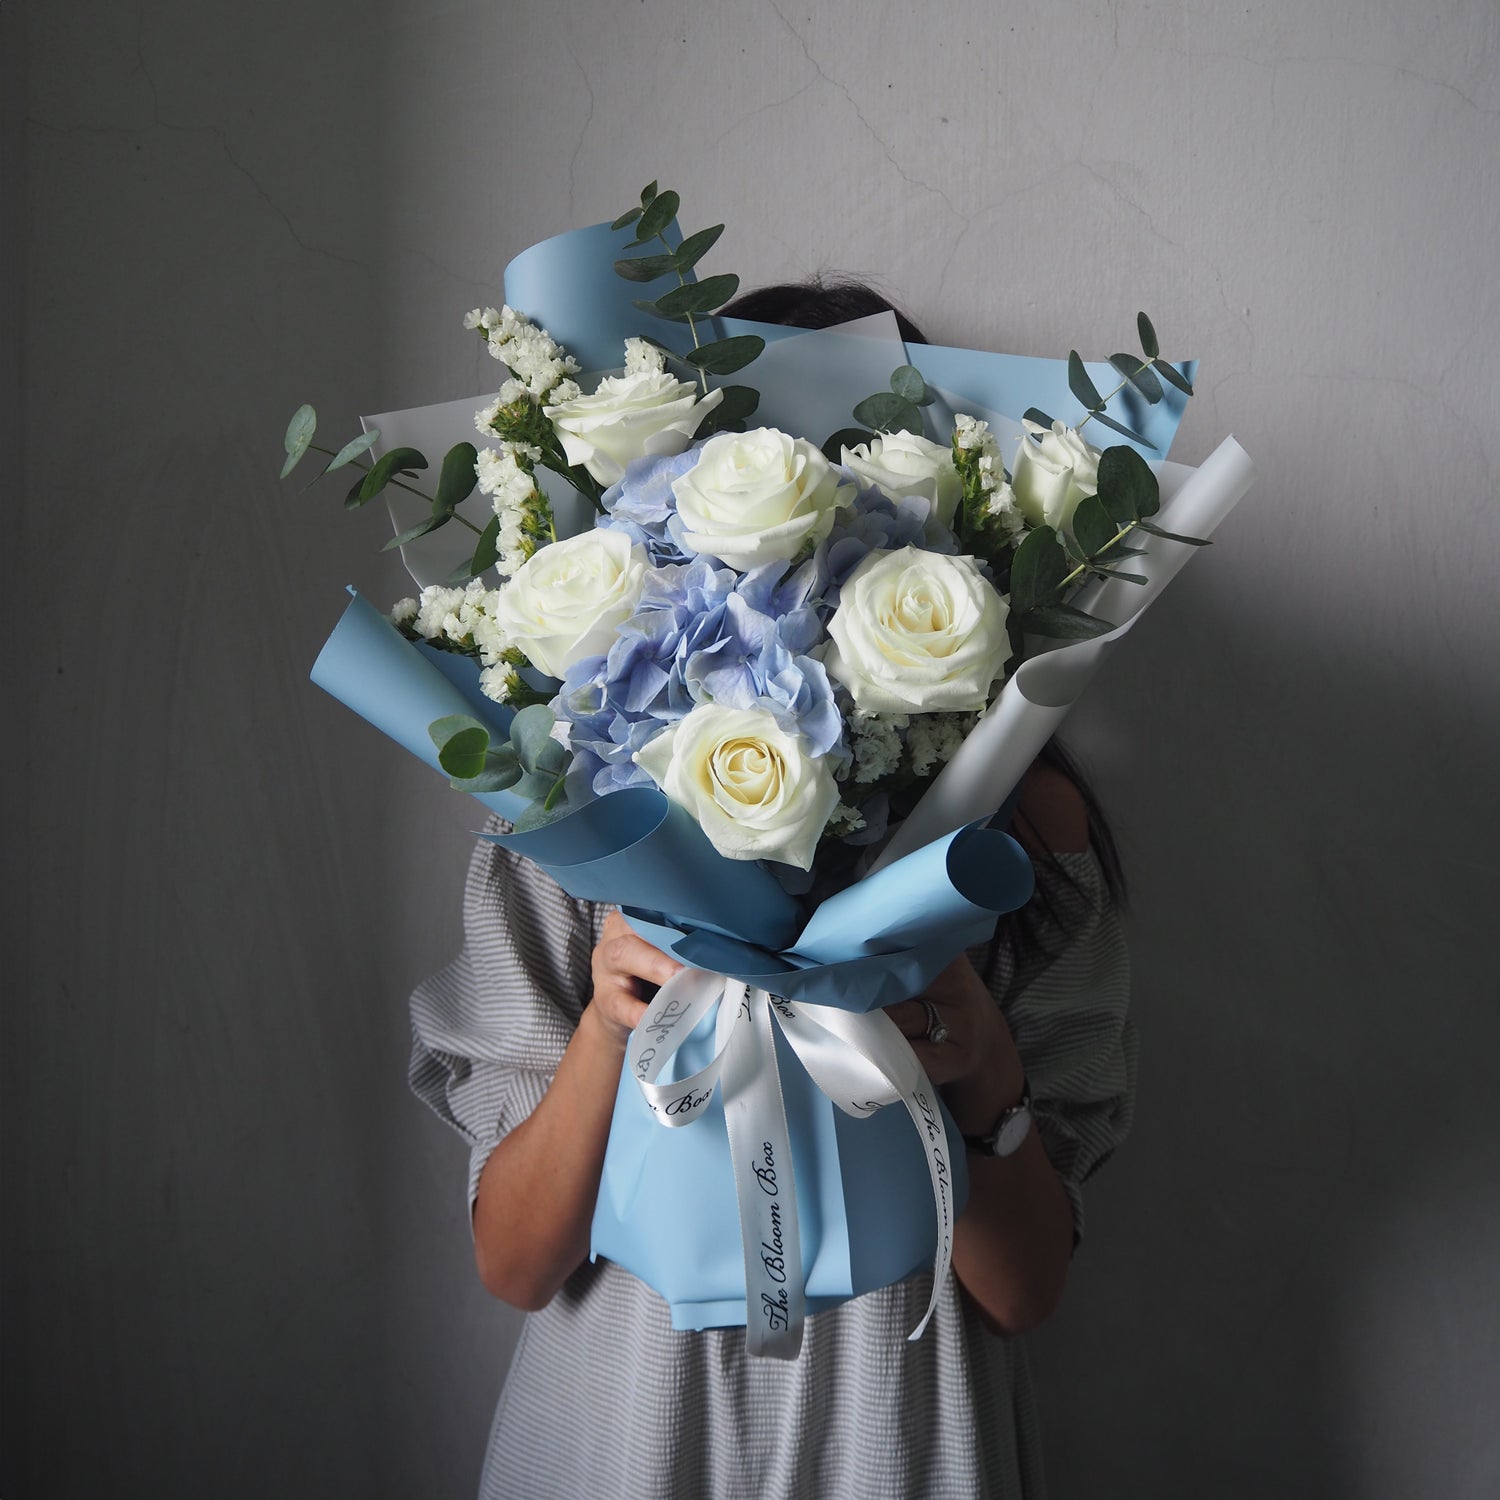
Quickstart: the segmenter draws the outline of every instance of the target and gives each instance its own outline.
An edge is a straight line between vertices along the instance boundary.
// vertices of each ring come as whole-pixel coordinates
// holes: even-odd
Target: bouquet
[[[330,456],[325,471],[358,465],[348,505],[415,492],[421,512],[392,510],[419,593],[382,617],[357,597],[315,665],[313,678],[514,825],[496,840],[533,859],[574,896],[618,904],[639,932],[689,965],[652,1002],[627,1051],[594,1225],[593,1248],[639,1274],[671,1303],[676,1327],[745,1323],[751,1353],[795,1357],[805,1314],[933,1263],[936,1304],[964,1191],[962,1149],[936,1093],[882,1007],[914,994],[1032,893],[1031,863],[1002,829],[1019,779],[1106,654],[1250,484],[1249,462],[1231,438],[1199,471],[1159,463],[1191,391],[1193,367],[1165,361],[1149,318],[1138,316],[1139,351],[1098,366],[902,344],[890,314],[813,334],[721,317],[739,279],[695,274],[724,226],[680,235],[677,195],[652,185],[620,220],[537,245],[506,271],[507,305],[465,318],[509,376],[473,419],[483,439],[449,446],[432,495],[420,491],[425,453],[390,432],[441,431],[453,407],[383,417]],[[304,406],[287,429],[285,476],[314,445],[316,415]],[[1084,435],[1091,424],[1123,439],[1100,449]]]

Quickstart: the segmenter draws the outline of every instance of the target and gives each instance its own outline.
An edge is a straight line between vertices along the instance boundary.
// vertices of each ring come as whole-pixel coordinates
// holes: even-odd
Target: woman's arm
[[[646,986],[661,986],[681,965],[634,934],[617,912],[611,912],[593,956],[593,993],[547,1091],[533,1112],[503,1139],[488,1158],[479,1181],[473,1220],[477,1269],[485,1288],[498,1298],[527,1311],[542,1308],[588,1255],[589,1236],[621,1068],[628,1037],[645,1009]]]
[[[1074,1241],[1072,1212],[1065,1191],[1033,1125],[1020,1148],[1004,1159],[969,1154],[970,1200],[955,1226],[953,1270],[989,1326],[1005,1335],[1023,1332],[1044,1320],[1061,1300]],[[906,1001],[890,1009],[933,1082],[938,1085],[963,1135],[989,1135],[1005,1111],[1021,1101],[1025,1071],[1008,1024],[967,957],[959,957],[925,992],[950,1032],[941,1044],[925,1040],[929,1017],[920,1001]],[[1082,851],[1088,847],[1085,805],[1071,782],[1056,769],[1039,764],[1027,775],[1017,820],[1017,837],[1032,853]]]

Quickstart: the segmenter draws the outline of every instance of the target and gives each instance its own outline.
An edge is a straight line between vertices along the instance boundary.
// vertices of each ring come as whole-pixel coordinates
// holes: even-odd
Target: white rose
[[[712,391],[701,400],[696,399],[697,387],[663,372],[646,369],[602,380],[594,393],[543,408],[561,440],[569,464],[583,466],[593,478],[606,487],[620,480],[628,463],[645,456],[670,457],[685,451],[702,421],[722,401],[722,391]]]
[[[744,572],[768,562],[792,559],[805,545],[823,539],[831,529],[835,510],[854,499],[854,487],[840,481],[837,471],[813,444],[768,427],[741,434],[723,433],[708,439],[695,464],[671,484],[683,530],[679,540],[686,549],[715,557]]]
[[[940,555],[909,546],[892,552],[873,551],[852,573],[842,588],[839,607],[830,622],[824,661],[829,674],[848,688],[860,710],[875,713],[923,713],[984,709],[992,683],[1000,676],[1011,652],[1006,630],[1008,606],[970,557]]]
[[[950,526],[963,489],[949,447],[908,432],[895,432],[875,436],[870,443],[842,449],[842,462],[866,484],[875,486],[891,499],[919,496],[927,500],[933,516],[945,526]]]
[[[826,757],[809,758],[803,736],[781,729],[772,713],[763,708],[733,709],[711,703],[701,704],[634,755],[670,799],[690,812],[719,853],[730,859],[768,858],[809,870],[820,837],[840,798]]]
[[[572,664],[588,656],[605,654],[614,640],[617,627],[633,613],[641,594],[649,564],[644,548],[633,545],[623,531],[594,530],[539,548],[498,592],[493,612],[508,642],[521,649],[541,671],[560,679]]]
[[[1096,493],[1099,450],[1092,448],[1076,431],[1057,421],[1050,430],[1028,420],[1022,422],[1028,434],[1041,435],[1040,445],[1029,437],[1022,438],[1011,481],[1017,506],[1033,525],[1045,524],[1061,531],[1070,527],[1073,513],[1081,499]]]

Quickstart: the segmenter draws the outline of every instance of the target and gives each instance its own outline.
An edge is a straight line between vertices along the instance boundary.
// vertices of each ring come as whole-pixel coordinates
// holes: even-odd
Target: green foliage
[[[1137,317],[1138,336],[1143,351],[1148,358],[1154,360],[1159,354],[1159,346],[1154,328],[1150,319],[1144,311],[1139,311]]]
[[[1010,583],[1010,608],[1023,617],[1041,606],[1054,602],[1068,573],[1066,554],[1058,543],[1058,534],[1052,527],[1043,525],[1032,529],[1017,547],[1012,560]]]
[[[676,216],[680,205],[679,194],[669,190],[653,197],[644,208],[637,224],[636,245],[642,245],[659,236],[671,223]]]
[[[562,797],[569,752],[549,734],[556,720],[545,704],[533,703],[519,709],[513,717],[508,738],[493,744],[488,726],[467,715],[446,716],[430,723],[428,733],[438,751],[439,762],[454,788],[476,794],[514,788],[519,795],[538,801],[545,812],[554,813]]]
[[[747,419],[758,409],[760,397],[756,390],[748,386],[735,385],[720,387],[721,401],[699,430],[703,434],[719,431],[732,430],[743,431]]]
[[[477,460],[477,450],[471,442],[461,442],[450,449],[443,459],[433,513],[450,513],[472,493],[476,484],[475,464]]]
[[[284,437],[284,448],[286,456],[279,476],[285,479],[297,465],[306,452],[316,431],[316,414],[312,406],[305,404],[297,409],[290,421]]]
[[[1110,632],[1114,627],[1110,623],[1066,604],[1058,603],[1035,607],[1019,616],[1012,616],[1021,633],[1055,639],[1070,640],[1091,639]]]
[[[1134,449],[1119,444],[1104,451],[1099,458],[1097,482],[1099,497],[1111,518],[1120,526],[1156,514],[1160,507],[1159,484],[1156,476],[1147,463]]]
[[[345,505],[351,509],[363,505],[378,494],[400,474],[412,476],[428,467],[428,461],[420,451],[410,447],[397,447],[379,458],[350,492]]]
[[[733,274],[725,274],[708,278],[702,281],[685,283],[667,292],[655,302],[654,307],[661,316],[674,317],[691,314],[707,315],[734,298],[739,286],[739,277]]]
[[[1183,394],[1189,397],[1194,395],[1193,387],[1187,378],[1174,367],[1161,359],[1154,359],[1153,364],[1154,370],[1165,380]]]
[[[1054,424],[1054,419],[1047,413],[1036,407],[1029,407],[1023,415],[1023,420],[1031,422],[1050,430]]]
[[[350,441],[334,455],[322,472],[326,474],[345,466],[370,448],[379,440],[380,432],[378,428],[371,428]]]
[[[857,421],[879,432],[903,431],[920,433],[922,426],[921,410],[914,403],[891,391],[867,397],[854,407],[852,414]]]
[[[468,577],[476,577],[495,565],[498,559],[498,536],[500,521],[499,514],[494,514],[490,519],[481,532],[476,543],[475,549],[467,570]]]
[[[1086,408],[1097,411],[1105,406],[1105,398],[1101,397],[1086,370],[1077,350],[1070,350],[1068,358],[1068,382],[1071,393]]]
[[[707,373],[720,374],[734,373],[753,362],[765,348],[765,340],[757,335],[739,335],[699,346],[684,356],[687,363]]]
[[[835,432],[827,438],[822,446],[822,451],[831,463],[838,464],[842,462],[842,448],[847,447],[852,448],[862,445],[868,445],[875,437],[874,433],[864,428],[845,428]]]
[[[888,390],[864,398],[853,408],[852,415],[862,425],[862,429],[846,429],[832,435],[823,445],[823,452],[836,463],[839,446],[871,441],[875,432],[904,431],[920,435],[923,424],[921,408],[930,405],[936,398],[917,368],[908,364],[899,367],[892,373]]]
[[[1135,357],[1125,353],[1117,353],[1110,356],[1110,364],[1133,385],[1149,404],[1156,404],[1164,397],[1160,382],[1153,373],[1149,365],[1143,365]]]

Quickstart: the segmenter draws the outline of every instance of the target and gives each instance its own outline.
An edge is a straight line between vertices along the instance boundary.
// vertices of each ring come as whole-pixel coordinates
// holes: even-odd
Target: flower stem
[[[1082,574],[1086,573],[1094,562],[1122,540],[1137,527],[1139,521],[1131,521],[1122,528],[1107,542],[1088,558],[1086,562],[1078,564],[1058,585],[1059,594]]]
[[[692,312],[685,315],[693,339],[695,351],[701,347],[695,320]],[[698,369],[698,376],[700,387],[706,397],[709,390],[706,370]],[[675,253],[673,248],[666,239],[664,233],[659,231],[657,237],[669,254]],[[679,288],[687,284],[681,270],[674,268],[674,273],[677,277]]]
[[[1107,408],[1109,401],[1131,382],[1131,376],[1125,376],[1109,394],[1104,397],[1098,406],[1088,411],[1082,420],[1076,425],[1075,432],[1080,432],[1089,420],[1103,412]],[[1140,364],[1134,374],[1138,375],[1151,367],[1151,361],[1147,360]]]

